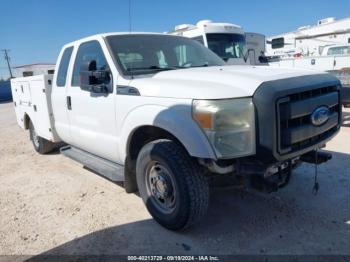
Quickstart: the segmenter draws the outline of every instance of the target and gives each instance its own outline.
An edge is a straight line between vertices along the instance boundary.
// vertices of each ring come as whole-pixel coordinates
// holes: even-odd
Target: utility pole
[[[10,59],[10,56],[9,58],[8,53],[10,50],[8,49],[4,49],[1,51],[3,51],[5,55],[5,59],[7,62],[8,67],[10,75],[10,78],[13,78],[12,71],[10,65],[10,61],[9,63]]]

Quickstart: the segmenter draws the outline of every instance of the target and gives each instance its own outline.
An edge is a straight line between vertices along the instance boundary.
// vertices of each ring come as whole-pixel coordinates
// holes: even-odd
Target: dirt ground
[[[20,129],[17,125],[12,103],[1,103],[0,111],[0,255],[75,254],[258,254],[333,254],[350,255],[350,109],[344,112],[344,125],[339,135],[328,144],[327,148],[333,155],[333,160],[319,167],[320,192],[315,197],[312,193],[314,167],[305,163],[295,171],[288,187],[274,194],[264,194],[230,188],[216,188],[211,191],[211,199],[209,212],[203,222],[192,230],[182,233],[175,233],[162,228],[151,218],[139,197],[134,194],[126,194],[123,188],[85,169],[79,164],[57,153],[44,156],[37,154],[28,138],[28,132]]]

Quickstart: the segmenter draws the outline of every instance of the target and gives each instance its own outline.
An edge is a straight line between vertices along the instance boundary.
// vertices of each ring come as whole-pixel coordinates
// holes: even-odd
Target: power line
[[[8,69],[10,74],[10,78],[13,78],[12,72],[10,64],[9,60],[10,62],[10,56],[9,58],[8,53],[10,50],[8,49],[3,49],[2,51],[4,52],[5,56],[5,60],[7,61]]]

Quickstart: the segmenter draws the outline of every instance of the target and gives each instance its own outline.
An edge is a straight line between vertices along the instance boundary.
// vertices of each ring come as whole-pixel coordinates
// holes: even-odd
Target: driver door
[[[96,40],[80,44],[76,54],[72,75],[67,91],[67,109],[70,121],[71,141],[72,145],[96,155],[112,161],[117,161],[117,155],[116,121],[115,112],[115,105],[116,97],[113,92],[113,77],[110,77],[110,81],[107,85],[108,92],[100,93],[96,93],[89,91],[80,89],[80,70],[83,65],[92,61],[96,61],[96,70],[109,70],[109,66],[100,43]]]

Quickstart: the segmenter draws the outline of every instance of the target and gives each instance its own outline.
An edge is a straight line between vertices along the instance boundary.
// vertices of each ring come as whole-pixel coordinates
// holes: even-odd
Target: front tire
[[[207,179],[199,172],[200,168],[180,145],[173,141],[164,139],[160,139],[146,144],[141,150],[137,158],[136,171],[136,175],[139,192],[149,212],[158,223],[171,230],[178,230],[188,228],[200,220],[206,213],[208,205],[209,195],[209,189]]]
[[[39,154],[44,154],[48,153],[53,150],[54,146],[55,146],[54,143],[51,142],[37,135],[36,131],[32,122],[30,120],[29,125],[29,127],[30,139],[36,152],[41,153]]]

